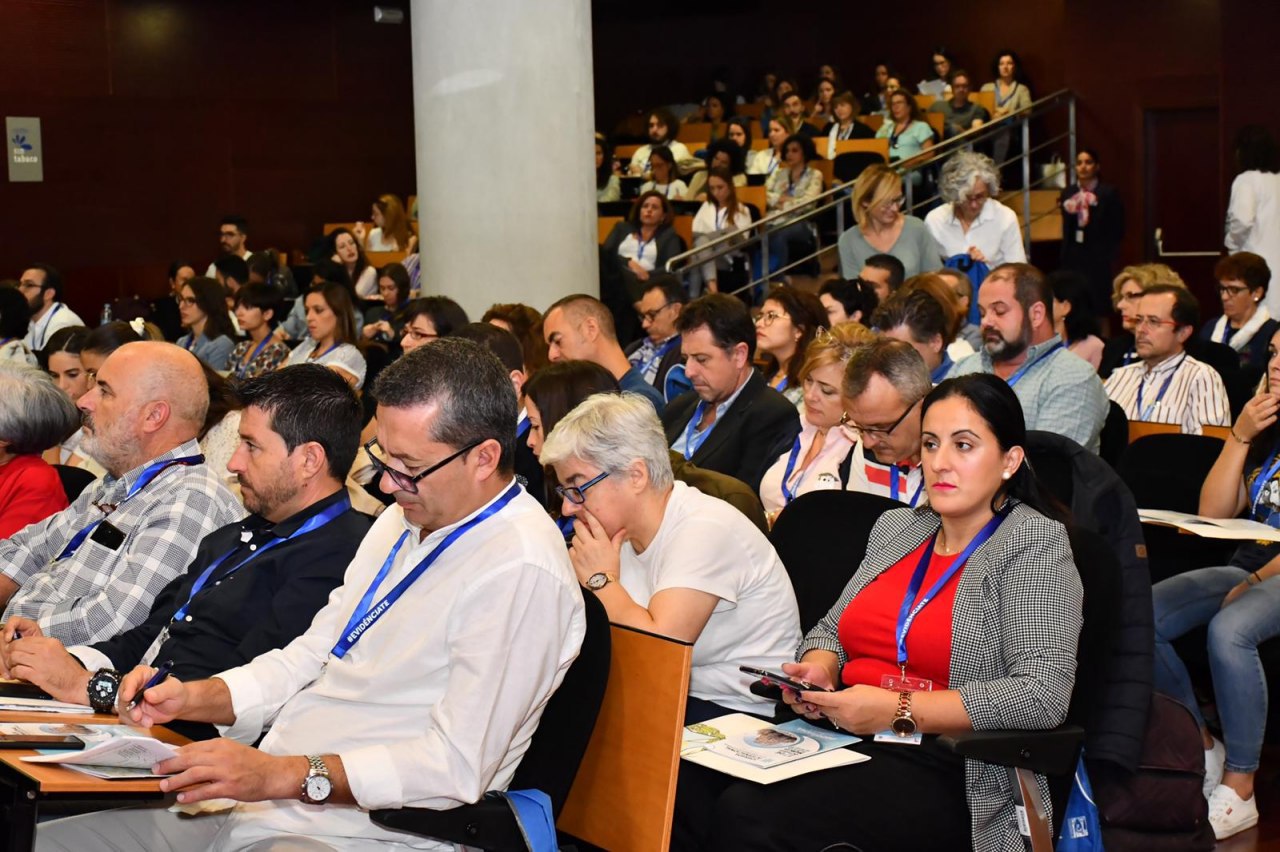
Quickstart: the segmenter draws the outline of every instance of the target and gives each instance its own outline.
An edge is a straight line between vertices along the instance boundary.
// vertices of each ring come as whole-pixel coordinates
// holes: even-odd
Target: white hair
[[[974,182],[979,179],[987,185],[990,194],[993,198],[1000,193],[1000,175],[993,160],[985,155],[968,151],[958,151],[950,157],[943,167],[939,180],[939,192],[944,202],[957,203],[966,201],[971,195]]]
[[[606,472],[619,472],[638,459],[646,465],[651,488],[661,490],[670,486],[673,478],[667,441],[660,421],[651,403],[641,395],[630,393],[600,393],[588,397],[562,418],[545,440],[540,457],[541,464],[553,466],[570,458],[576,458]]]
[[[37,454],[59,444],[79,428],[81,419],[79,410],[66,394],[56,386],[48,374],[27,366],[14,363],[0,363],[0,439],[9,444],[9,451],[15,455]]]

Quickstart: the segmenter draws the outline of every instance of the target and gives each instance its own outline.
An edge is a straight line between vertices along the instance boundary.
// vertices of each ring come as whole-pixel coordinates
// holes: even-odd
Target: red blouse
[[[848,658],[842,672],[842,681],[847,686],[863,684],[879,687],[885,674],[899,675],[895,633],[899,612],[910,581],[928,544],[928,539],[912,552],[883,572],[856,595],[843,612],[838,625],[838,636]],[[962,567],[915,618],[907,637],[907,675],[932,680],[935,689],[948,689],[951,654],[952,615],[956,590],[963,572]],[[956,555],[939,556],[935,553],[931,559],[917,599],[950,567]]]
[[[37,455],[21,455],[0,467],[0,539],[6,539],[30,524],[40,521],[66,508],[68,503],[57,472]]]

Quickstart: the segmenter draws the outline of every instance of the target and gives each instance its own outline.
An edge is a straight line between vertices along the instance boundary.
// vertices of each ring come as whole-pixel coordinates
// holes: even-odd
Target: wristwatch
[[[87,688],[88,701],[95,713],[110,715],[115,715],[117,711],[117,698],[119,686],[122,678],[121,673],[113,669],[100,669],[90,678]]]
[[[904,691],[899,693],[899,699],[897,711],[891,722],[891,730],[900,737],[909,737],[917,733],[917,725],[912,715],[911,708],[911,700],[912,692]]]
[[[332,784],[327,766],[320,756],[308,755],[309,770],[301,785],[301,801],[308,804],[324,804],[332,794]]]
[[[590,576],[587,580],[585,586],[592,591],[598,591],[602,589],[610,582],[617,582],[617,576],[599,572]]]

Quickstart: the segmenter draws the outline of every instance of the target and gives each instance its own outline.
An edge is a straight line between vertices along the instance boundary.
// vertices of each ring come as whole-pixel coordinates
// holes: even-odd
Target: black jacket
[[[664,390],[665,377],[674,365],[684,363],[684,358],[681,350],[680,335],[676,335],[674,343],[671,348],[662,358],[659,362],[653,385],[661,394]],[[643,337],[626,346],[625,353],[629,357],[644,344],[645,337]],[[636,365],[638,370],[640,365]]]
[[[278,536],[287,537],[313,516],[346,497],[345,488],[274,526],[257,514],[214,531],[203,539],[186,573],[174,579],[157,596],[146,621],[129,630],[91,647],[110,658],[115,669],[126,672],[136,666],[166,625],[171,632],[154,659],[174,661],[173,675],[185,681],[199,680],[241,665],[270,650],[281,648],[306,631],[334,588],[341,584],[346,570],[373,520],[351,508],[320,528],[273,547],[233,572],[254,551]],[[197,580],[207,567],[229,551],[233,554],[219,566],[190,604],[188,620],[170,624],[175,613],[186,603]],[[196,739],[217,736],[212,726],[190,725],[181,732]],[[251,534],[248,541],[241,540],[244,532]]]
[[[763,474],[794,441],[801,428],[798,412],[795,406],[778,392],[768,387],[761,376],[754,371],[738,397],[689,460],[700,468],[716,471],[735,477],[757,492]],[[673,400],[667,407],[662,419],[668,444],[673,444],[687,427],[700,400],[695,391],[689,391]]]

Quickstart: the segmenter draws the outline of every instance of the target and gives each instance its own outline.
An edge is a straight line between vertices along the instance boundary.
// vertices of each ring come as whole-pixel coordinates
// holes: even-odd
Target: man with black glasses
[[[673,274],[653,275],[647,282],[637,310],[646,336],[625,349],[628,360],[647,382],[663,393],[666,375],[675,366],[683,363],[680,336],[675,324],[686,299],[682,285]],[[682,390],[689,389],[688,382],[683,382]]]

